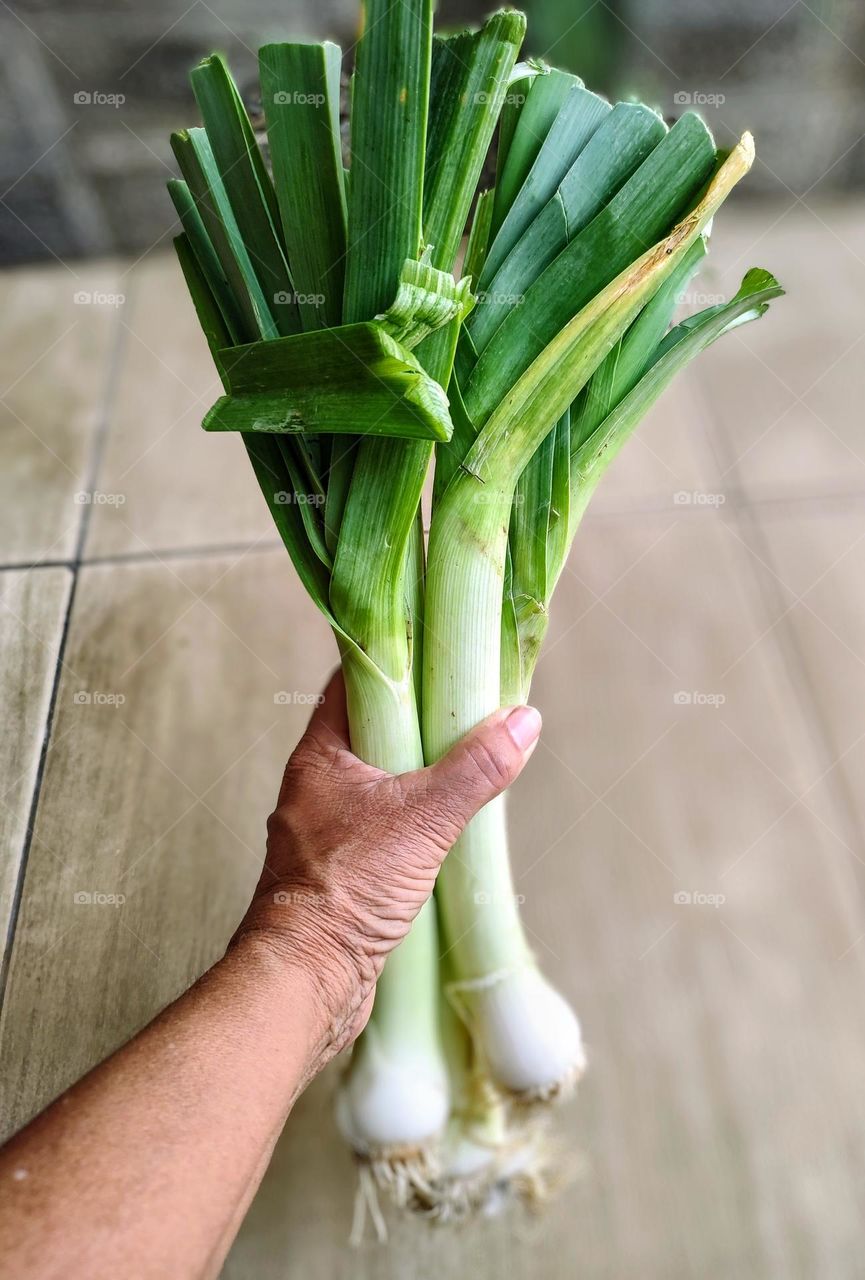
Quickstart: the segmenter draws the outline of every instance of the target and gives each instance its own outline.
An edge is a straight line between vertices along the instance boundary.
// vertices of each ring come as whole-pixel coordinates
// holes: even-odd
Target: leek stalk
[[[272,174],[223,58],[207,57],[191,77],[204,124],[171,137],[181,176],[168,185],[183,230],[175,242],[181,267],[225,392],[205,415],[205,429],[239,432],[272,517],[308,594],[333,628],[345,675],[352,747],[365,761],[396,774],[429,764],[496,707],[527,700],[555,588],[583,514],[607,467],[674,375],[731,327],[760,317],[782,289],[767,271],[750,270],[733,300],[674,324],[676,300],[705,255],[711,219],[754,158],[749,135],[723,157],[700,117],[687,112],[671,128],[641,103],[608,104],[568,73],[517,60],[526,20],[511,10],[493,15],[479,31],[433,36],[431,0],[367,0],[351,95],[351,170],[344,172],[338,108],[341,53],[334,45],[265,45],[259,62]],[[585,1065],[579,1021],[541,974],[523,931],[510,872],[504,799],[477,814],[444,864],[434,897],[383,968],[368,1026],[356,1045],[337,1100],[338,1124],[357,1154],[399,1203],[445,1219],[488,1204],[539,1159],[536,1136],[514,1122],[514,1100],[544,1103],[566,1093]],[[435,476],[428,549],[421,528],[421,493],[433,459]],[[500,121],[495,188],[475,191]],[[462,280],[452,275],[475,201]]]

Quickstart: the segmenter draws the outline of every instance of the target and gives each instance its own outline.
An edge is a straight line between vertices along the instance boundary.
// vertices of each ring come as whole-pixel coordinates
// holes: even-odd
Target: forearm
[[[327,1033],[314,987],[307,975],[254,937],[246,939],[134,1040],[72,1088],[0,1152],[0,1256],[18,1280],[149,1278],[191,1280],[216,1275],[292,1104],[320,1059]]]

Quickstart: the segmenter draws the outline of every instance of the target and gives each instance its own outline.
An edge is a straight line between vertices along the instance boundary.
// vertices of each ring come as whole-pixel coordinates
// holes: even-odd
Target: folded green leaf
[[[398,342],[411,350],[430,334],[449,324],[455,319],[463,319],[473,304],[468,281],[456,282],[450,273],[437,270],[427,262],[408,259],[402,266],[396,298],[386,311],[375,317],[375,322]]]
[[[414,356],[373,322],[324,330],[221,350],[216,357],[230,391],[209,410],[203,422],[205,430],[317,434],[321,433],[395,436],[418,440],[448,440],[452,431],[446,396],[437,382],[428,377]]]

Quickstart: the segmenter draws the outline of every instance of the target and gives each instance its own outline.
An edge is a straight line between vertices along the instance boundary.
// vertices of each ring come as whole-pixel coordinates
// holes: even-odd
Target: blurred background
[[[5,101],[0,156],[0,261],[145,251],[168,234],[170,211],[161,180],[173,165],[167,136],[180,123],[195,122],[186,73],[201,55],[219,48],[228,54],[237,79],[254,90],[256,48],[272,38],[319,39],[326,33],[350,50],[359,28],[355,0],[192,0],[158,0],[145,6],[128,0],[23,0],[0,9],[0,67]],[[859,188],[865,183],[865,6],[854,0],[602,0],[527,0],[529,52],[580,74],[591,87],[617,97],[636,95],[672,118],[691,104],[701,110],[721,141],[729,140],[747,124],[757,136],[759,160],[747,190],[750,198],[771,197],[786,200]],[[475,0],[442,0],[439,24],[457,26],[481,18],[490,6]]]
[[[538,1216],[520,1212],[443,1233],[389,1216],[390,1246],[347,1247],[358,1177],[332,1119],[336,1064],[301,1097],[223,1274],[228,1280],[439,1280],[444,1275],[523,1280],[861,1280],[865,1129],[865,397],[865,8],[859,0],[527,0],[531,52],[580,73],[591,88],[654,102],[668,119],[694,106],[726,144],[748,126],[757,136],[757,164],[717,218],[706,268],[683,302],[691,311],[732,296],[748,266],[771,269],[788,291],[762,320],[729,333],[667,391],[600,485],[561,579],[533,688],[545,730],[512,804],[514,870],[529,936],[544,967],[582,1015],[591,1065],[576,1102],[555,1117],[570,1183]],[[169,131],[197,121],[186,74],[205,52],[225,50],[252,106],[256,97],[254,49],[271,38],[337,38],[349,52],[357,33],[357,0],[20,0],[0,3],[0,706],[0,1140],[148,1021],[222,954],[255,885],[280,772],[337,657],[327,626],[305,597],[258,493],[238,439],[199,430],[220,386],[172,253]],[[446,0],[439,19],[459,26],[484,16],[476,0]]]

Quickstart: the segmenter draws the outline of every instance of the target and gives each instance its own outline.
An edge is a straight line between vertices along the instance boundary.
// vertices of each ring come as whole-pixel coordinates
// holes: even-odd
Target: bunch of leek
[[[635,103],[605,103],[572,75],[517,60],[526,22],[518,12],[498,12],[477,32],[432,36],[432,0],[368,0],[352,83],[350,168],[344,168],[339,125],[340,51],[333,45],[271,44],[259,51],[269,166],[224,61],[214,54],[191,73],[203,124],[171,139],[182,176],[169,184],[183,232],[174,243],[225,392],[204,418],[205,429],[239,431],[265,499],[305,588],[333,627],[345,674],[353,748],[371,764],[398,773],[431,762],[495,707],[526,700],[553,592],[589,497],[611,460],[677,371],[733,325],[760,316],[781,288],[766,271],[750,271],[733,300],[672,325],[676,301],[706,251],[710,219],[753,160],[749,136],[723,157],[699,117],[688,113],[669,130],[657,113]],[[445,863],[434,898],[384,968],[369,1025],[355,1048],[337,1103],[340,1125],[366,1167],[399,1201],[442,1214],[471,1207],[527,1164],[517,1103],[545,1104],[567,1091],[585,1066],[578,1020],[540,973],[522,931],[509,871],[504,804],[482,810]],[[460,280],[453,273],[497,124],[497,184],[478,197]],[[435,479],[428,548],[421,523],[421,494],[434,457]]]

